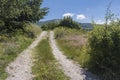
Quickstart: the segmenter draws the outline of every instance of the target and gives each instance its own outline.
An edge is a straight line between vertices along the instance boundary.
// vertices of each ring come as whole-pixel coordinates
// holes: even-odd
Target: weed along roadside
[[[60,68],[59,70],[59,65],[55,58],[54,59],[54,54],[53,56],[52,52],[49,42],[49,38],[47,35],[38,45],[33,51],[33,59],[34,63],[33,61],[32,71],[33,75],[34,75],[33,80],[69,80],[64,74],[61,70]]]
[[[8,75],[5,71],[5,69],[8,65],[10,63],[15,60],[16,57],[25,49],[34,41],[35,37],[30,37],[30,34],[29,37],[27,33],[24,33],[18,30],[19,31],[17,31],[14,33],[9,34],[9,36],[8,36],[4,34],[0,35],[0,80],[4,80],[6,79]],[[33,32],[34,36],[36,36],[40,34],[41,33],[41,29],[36,25],[32,24],[26,24],[26,26],[30,28],[27,29],[32,32]]]

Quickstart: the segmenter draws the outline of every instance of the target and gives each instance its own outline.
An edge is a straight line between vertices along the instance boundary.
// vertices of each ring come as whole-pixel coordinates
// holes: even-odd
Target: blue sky
[[[64,17],[62,16],[68,16],[68,15],[72,17],[75,21],[82,22],[91,22],[93,16],[93,19],[98,23],[103,23],[104,21],[104,17],[107,6],[111,1],[111,0],[43,0],[42,8],[43,7],[48,7],[49,9],[49,13],[47,14],[48,15],[43,18],[45,19],[42,19],[42,21],[54,19],[59,19]],[[112,3],[111,10],[116,14],[120,14],[120,0],[112,0]]]

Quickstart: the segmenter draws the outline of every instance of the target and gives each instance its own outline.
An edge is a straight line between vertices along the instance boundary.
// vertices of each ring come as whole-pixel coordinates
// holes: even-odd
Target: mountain
[[[81,25],[83,29],[88,29],[89,30],[93,29],[93,25],[90,23],[80,23],[80,25]]]
[[[90,23],[80,23],[81,27],[86,30],[90,30],[93,29],[93,25]],[[61,19],[53,19],[51,20],[43,21],[37,22],[37,25],[41,25],[52,22],[56,22],[59,23]]]
[[[37,25],[41,25],[46,24],[52,22],[58,22],[56,23],[60,22],[61,19],[53,19],[51,20],[43,21],[37,22]]]

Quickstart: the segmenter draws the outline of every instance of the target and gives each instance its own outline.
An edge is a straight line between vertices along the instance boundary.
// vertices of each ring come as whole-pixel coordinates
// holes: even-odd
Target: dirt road
[[[42,32],[38,38],[25,50],[11,63],[9,65],[6,69],[6,71],[9,75],[9,77],[5,80],[32,80],[32,69],[31,71],[32,63],[32,59],[31,52],[34,47],[37,46],[37,45],[47,33],[48,32],[43,31],[45,32]]]

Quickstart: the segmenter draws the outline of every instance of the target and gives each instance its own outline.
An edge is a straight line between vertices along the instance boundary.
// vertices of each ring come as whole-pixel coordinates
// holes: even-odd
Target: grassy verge
[[[34,79],[32,80],[68,80],[61,70],[57,68],[58,66],[54,57],[51,50],[48,40],[48,38],[47,38],[43,40],[42,40],[36,48],[35,47],[34,54],[33,53],[34,57],[33,58],[35,59],[34,64],[32,68],[34,76]]]
[[[58,28],[54,30],[55,32],[55,37],[57,41],[59,47],[64,53],[67,57],[76,61],[81,65],[83,66],[81,67],[85,67],[89,64],[87,63],[89,59],[89,54],[87,52],[87,33],[84,32],[80,30],[75,29],[63,28]]]
[[[9,65],[8,64],[14,60],[18,55],[20,53],[30,45],[35,38],[28,37],[27,35],[22,33],[19,31],[17,32],[15,32],[14,35],[13,35],[10,37],[6,37],[4,34],[0,36],[0,80],[5,80],[5,78],[9,75],[5,72],[5,68]],[[34,34],[37,35],[39,34],[41,30],[37,27],[33,25],[28,25],[26,26],[31,26],[29,30],[31,30],[33,33],[36,29],[37,31],[38,32]]]

